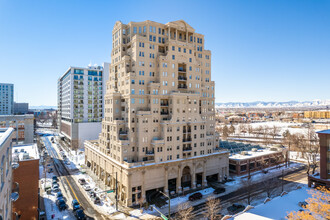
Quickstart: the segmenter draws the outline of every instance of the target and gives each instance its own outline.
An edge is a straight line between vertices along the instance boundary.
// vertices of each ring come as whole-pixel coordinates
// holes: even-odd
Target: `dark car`
[[[86,184],[86,180],[83,178],[82,178],[77,181],[81,184],[79,185],[85,185]]]
[[[64,199],[58,199],[56,202],[56,204],[58,207],[60,211],[65,210],[67,207],[66,203]]]
[[[225,188],[218,188],[216,189],[215,189],[213,193],[216,194],[224,193],[226,191]]]
[[[52,189],[53,192],[58,192],[56,193],[60,192],[60,189],[58,185],[57,184],[53,186]]]
[[[93,191],[89,191],[89,196],[92,198],[96,197],[96,193]]]
[[[101,202],[100,198],[99,197],[95,197],[94,200],[94,204],[100,204]]]
[[[57,192],[56,196],[59,200],[59,198],[63,198],[63,194],[61,192]]]
[[[200,199],[203,197],[201,193],[197,192],[198,193],[195,193],[190,196],[189,197],[189,201],[192,201]]]
[[[84,210],[78,209],[79,210],[75,211],[75,217],[80,220],[82,220],[86,219],[86,216],[84,212],[82,211]]]
[[[53,168],[49,168],[48,171],[48,173],[52,173],[53,172]]]
[[[57,181],[58,181],[57,175],[56,177],[55,174],[52,178],[53,182],[54,180]]]
[[[80,205],[76,199],[75,198],[72,202],[72,209],[75,210],[80,209]]]
[[[235,214],[244,210],[245,208],[246,207],[240,204],[233,204],[233,205],[227,208],[228,212],[232,214]]]

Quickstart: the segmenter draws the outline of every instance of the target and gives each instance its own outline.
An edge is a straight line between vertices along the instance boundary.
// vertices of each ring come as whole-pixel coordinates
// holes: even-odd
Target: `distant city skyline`
[[[15,88],[14,97],[15,102],[28,102],[30,106],[57,106],[57,79],[71,66],[85,67],[91,63],[100,65],[104,62],[110,62],[112,35],[112,28],[117,20],[124,22],[150,20],[163,23],[182,19],[205,36],[206,40],[205,49],[212,50],[212,78],[216,83],[216,103],[266,101],[311,101],[317,99],[325,100],[330,98],[329,92],[330,68],[330,29],[328,25],[330,21],[330,1],[184,1],[167,1],[167,5],[160,2],[146,1],[142,4],[132,1],[126,1],[125,13],[121,13],[121,2],[101,1],[32,1],[0,1],[0,28],[3,34],[0,35],[0,45],[1,83],[13,83]]]

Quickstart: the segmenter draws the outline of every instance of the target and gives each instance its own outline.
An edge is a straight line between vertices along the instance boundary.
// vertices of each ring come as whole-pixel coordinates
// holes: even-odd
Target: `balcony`
[[[191,133],[191,129],[183,129],[183,133]]]
[[[181,81],[186,81],[187,79],[187,77],[182,76],[178,76],[178,80]]]
[[[15,162],[12,162],[12,169],[14,170],[18,168],[19,167],[19,163]]]
[[[179,84],[178,87],[178,89],[187,89],[187,85],[183,84]]]
[[[193,140],[190,138],[185,138],[184,137],[183,142],[191,142]]]
[[[186,72],[186,69],[182,67],[178,67],[178,71],[181,72]]]
[[[192,147],[185,147],[184,146],[183,151],[192,151]]]
[[[161,112],[161,115],[168,115],[170,113],[168,112]]]
[[[152,150],[146,151],[146,155],[154,155],[154,149]]]
[[[119,135],[127,135],[128,133],[128,131],[119,131]]]
[[[169,105],[168,101],[167,103],[161,103],[161,106],[166,107],[170,106]]]
[[[13,183],[13,184],[11,196],[11,200],[14,202],[18,200],[19,196],[19,184],[16,182]]]

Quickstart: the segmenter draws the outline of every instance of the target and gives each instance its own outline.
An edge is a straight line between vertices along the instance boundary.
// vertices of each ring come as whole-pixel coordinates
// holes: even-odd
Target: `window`
[[[172,60],[175,60],[175,55],[172,55]],[[190,59],[191,59],[191,58],[190,57]]]
[[[189,62],[192,62],[192,58],[189,58]]]
[[[133,27],[133,33],[136,34],[137,32],[137,27]]]
[[[172,46],[172,51],[175,51],[175,46]]]
[[[189,50],[189,54],[192,54],[192,50]]]
[[[181,52],[181,47],[178,47],[178,52]]]
[[[131,94],[135,94],[135,89],[132,89],[131,92]]]
[[[143,29],[143,33],[147,32],[146,31],[146,26],[144,26]]]
[[[184,47],[183,52],[186,53],[186,48],[185,49]]]
[[[131,100],[132,105],[133,104],[135,103],[135,99],[133,97]]]
[[[132,79],[131,84],[135,84],[135,80],[133,80]]]

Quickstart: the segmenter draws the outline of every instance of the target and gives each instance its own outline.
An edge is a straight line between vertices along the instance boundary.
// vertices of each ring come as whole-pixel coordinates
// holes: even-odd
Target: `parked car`
[[[91,190],[90,192],[89,190],[89,196],[92,198],[96,197],[96,193],[95,192]]]
[[[227,208],[228,212],[232,214],[235,214],[244,210],[245,208],[245,206],[243,205],[234,203],[233,205]]]
[[[56,177],[55,174],[52,178],[52,180],[54,180],[58,181],[57,175]]]
[[[225,188],[221,188],[223,187],[215,189],[213,193],[216,194],[224,193],[226,191]]]
[[[100,204],[101,202],[100,198],[99,197],[95,197],[94,200],[94,204]]]
[[[57,192],[56,196],[59,200],[59,198],[63,198],[63,194],[61,192]]]
[[[192,201],[197,200],[202,198],[202,194],[198,192],[196,193],[195,193],[190,196],[189,197],[189,201]]]
[[[83,178],[82,178],[77,181],[81,184],[79,185],[85,185],[86,184],[86,180]]]
[[[52,180],[52,185],[53,187],[56,183],[58,186],[58,182],[56,180]]]
[[[86,191],[90,191],[91,189],[91,187],[90,186],[86,184],[87,185],[83,185],[84,190]]]
[[[74,211],[78,209],[80,209],[80,205],[76,199],[75,198],[72,202],[72,208]]]
[[[75,211],[75,216],[78,220],[82,220],[86,219],[86,216],[84,212],[82,211],[84,210],[78,209],[79,210]]]
[[[71,162],[67,160],[68,161],[65,161],[66,166],[67,165],[70,165],[71,163]]]
[[[53,172],[53,168],[49,168],[48,171],[48,173],[52,173]]]
[[[56,204],[58,207],[60,211],[65,210],[67,207],[66,203],[64,199],[58,199],[56,202]]]
[[[299,202],[298,205],[303,208],[307,208],[305,207],[309,204],[305,201],[301,201],[303,202]]]
[[[52,191],[57,193],[60,192],[60,189],[58,185],[56,185],[52,187]]]

